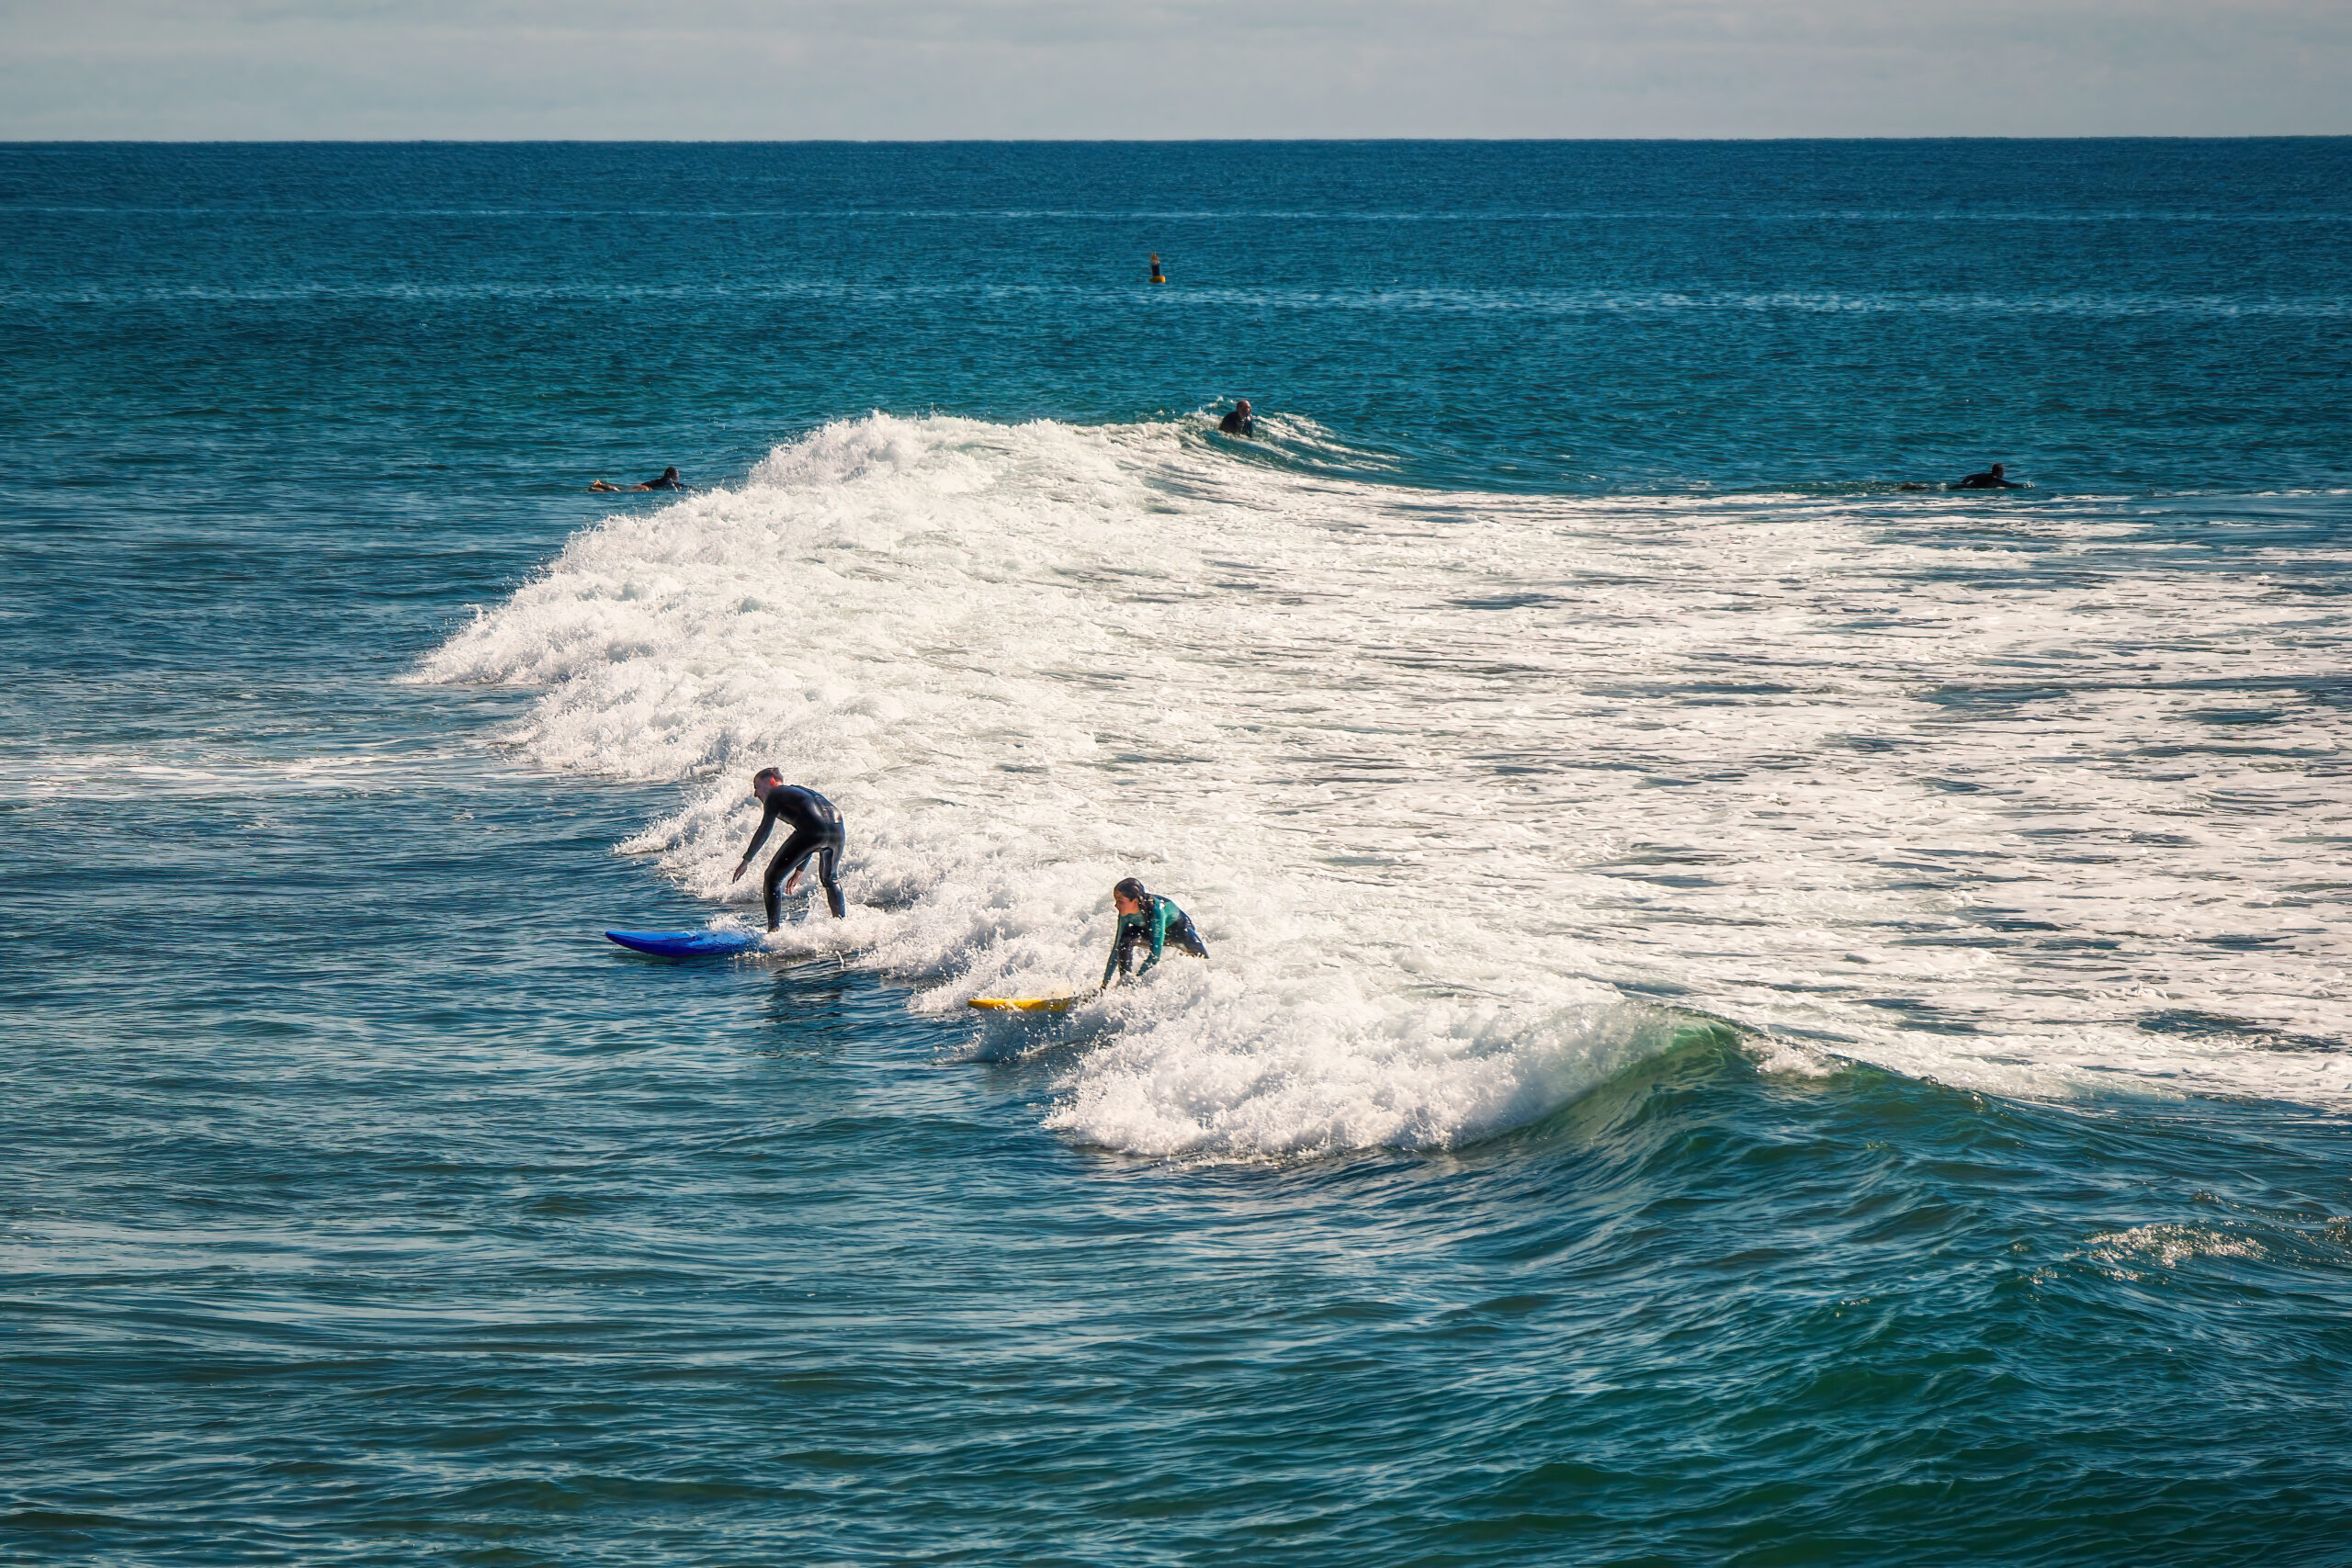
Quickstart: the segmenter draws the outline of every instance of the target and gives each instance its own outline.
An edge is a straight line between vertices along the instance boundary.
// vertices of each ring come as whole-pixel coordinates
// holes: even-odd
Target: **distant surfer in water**
[[[1157,253],[1152,253],[1149,259],[1149,284],[1165,284],[1167,280],[1162,272],[1159,258]]]
[[[839,858],[844,845],[844,829],[839,811],[826,797],[803,785],[786,784],[780,770],[771,767],[761,770],[752,779],[753,795],[764,804],[764,816],[729,881],[740,880],[779,818],[790,823],[791,832],[766,867],[763,889],[767,928],[772,931],[779,928],[779,882],[784,894],[790,894],[811,854],[817,857],[818,874],[834,918],[845,918],[845,901],[837,879]]]
[[[1168,945],[1204,960],[1208,953],[1189,916],[1167,897],[1148,893],[1138,879],[1128,876],[1114,886],[1114,903],[1118,916],[1113,948],[1102,980],[1104,987],[1112,985],[1114,973],[1123,979],[1129,974],[1134,949],[1148,939],[1149,954],[1136,973],[1148,973],[1159,960]]]
[[[2027,487],[2006,479],[2004,465],[1996,462],[1986,471],[1969,475],[1950,488],[1955,490],[1986,490]]]
[[[1236,407],[1226,414],[1220,422],[1219,430],[1225,434],[1249,437],[1254,437],[1254,418],[1250,401],[1245,399],[1237,400]]]
[[[633,486],[622,486],[599,479],[589,487],[592,491],[617,492],[621,491],[684,491],[691,489],[680,479],[679,469],[674,466],[667,467],[660,477]]]

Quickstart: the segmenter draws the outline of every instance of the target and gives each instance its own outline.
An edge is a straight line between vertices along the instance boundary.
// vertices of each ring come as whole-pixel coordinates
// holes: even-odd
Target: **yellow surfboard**
[[[969,999],[968,1005],[973,1008],[996,1010],[1036,1011],[1061,1011],[1072,1006],[1080,998],[1069,995],[1041,998],[978,998]]]

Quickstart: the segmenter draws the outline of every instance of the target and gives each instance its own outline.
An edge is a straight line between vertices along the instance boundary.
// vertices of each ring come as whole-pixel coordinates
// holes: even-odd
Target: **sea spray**
[[[1135,994],[1095,1004],[1109,1044],[1081,1054],[1052,1121],[1075,1138],[1142,1152],[1287,1153],[1310,1148],[1458,1144],[1541,1116],[1670,1033],[1655,1009],[1690,1006],[1767,1035],[1949,1081],[2030,1095],[2120,1082],[2339,1098],[2338,1058],[2246,1052],[2249,1033],[2324,1034],[2341,1005],[2340,912],[2293,890],[2321,875],[2312,850],[2343,811],[2289,767],[2200,744],[2199,676],[2311,677],[2336,653],[2316,614],[2245,580],[2211,581],[2189,615],[2162,558],[2111,513],[2047,505],[1996,539],[1942,537],[1961,502],[1925,502],[1914,533],[1830,497],[1636,503],[1425,491],[1337,478],[1285,461],[1278,437],[1241,462],[1186,421],[1098,428],[875,415],[782,446],[742,484],[602,523],[425,661],[430,680],[533,682],[547,689],[514,741],[543,766],[690,784],[686,801],[625,845],[703,897],[750,897],[728,878],[752,818],[744,780],[769,761],[833,795],[847,814],[853,919],[795,927],[787,950],[854,952],[945,1006],[977,991],[1091,987],[1109,941],[1108,884],[1134,873],[1193,910],[1214,953],[1206,970],[1172,959]],[[2267,739],[2319,743],[2324,715],[2288,713]],[[2217,1021],[2202,1031],[2149,1025],[2185,1013]],[[2232,942],[2282,928],[2309,944]]]

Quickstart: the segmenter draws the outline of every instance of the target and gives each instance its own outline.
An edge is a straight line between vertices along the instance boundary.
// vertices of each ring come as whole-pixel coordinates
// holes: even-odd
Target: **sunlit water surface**
[[[2283,142],[1198,147],[0,147],[0,419],[21,478],[0,547],[0,1556],[34,1562],[2341,1562],[2352,1294],[2345,732],[2352,507],[2352,143]],[[843,806],[851,918],[793,917],[756,957],[673,964],[623,954],[601,929],[741,923],[749,772],[773,760]],[[981,1022],[972,995],[1091,987],[1129,872],[1190,908],[1213,951],[1054,1019]],[[1987,497],[1922,489],[2000,459],[2032,488]],[[695,495],[591,497],[677,462]],[[1260,442],[1211,434],[1230,395],[1258,403]]]

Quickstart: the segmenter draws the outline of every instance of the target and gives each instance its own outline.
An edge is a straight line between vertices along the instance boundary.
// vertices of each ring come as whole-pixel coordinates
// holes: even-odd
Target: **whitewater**
[[[1538,1119],[1697,1028],[1732,1027],[1765,1071],[1818,1075],[1847,1059],[1994,1094],[2074,1100],[2185,1092],[2352,1105],[2345,1038],[2343,613],[2322,588],[2346,551],[2238,538],[2224,561],[2132,496],[1896,494],[1883,484],[1803,493],[1588,498],[1410,488],[1306,418],[1270,418],[1251,446],[1212,436],[1204,416],[1101,426],[871,414],[779,446],[742,483],[607,517],[424,659],[416,680],[538,687],[509,745],[537,769],[681,785],[678,807],[616,847],[714,906],[758,897],[729,876],[756,819],[747,781],[770,761],[843,807],[850,919],[795,917],[771,945],[788,958],[828,953],[904,983],[910,1008],[946,1013],[976,995],[1092,987],[1110,942],[1109,884],[1135,874],[1192,911],[1213,952],[1090,999],[1058,1023],[973,1024],[971,1054],[1040,1053],[1061,1073],[1047,1122],[1076,1143],[1145,1156],[1257,1159],[1370,1147],[1452,1148]]]

